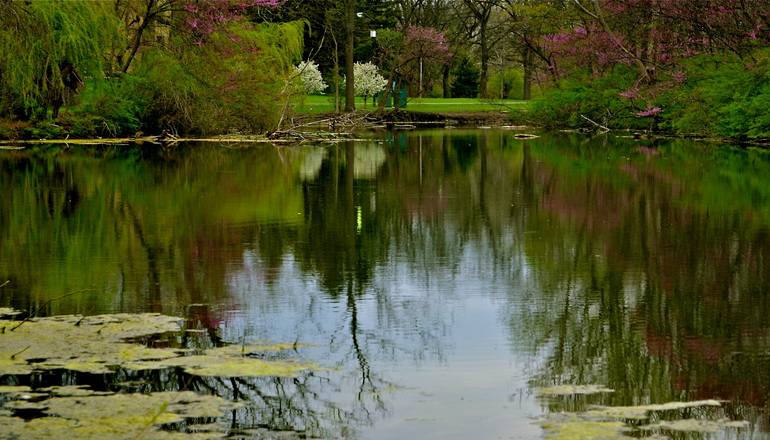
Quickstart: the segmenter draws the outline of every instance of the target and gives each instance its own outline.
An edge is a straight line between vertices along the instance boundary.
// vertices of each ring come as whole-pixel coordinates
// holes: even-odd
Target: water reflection
[[[544,410],[580,409],[591,403],[623,405],[691,399],[725,399],[729,417],[752,421],[752,431],[768,431],[767,400],[770,395],[770,347],[767,316],[770,311],[770,162],[766,153],[678,141],[655,143],[554,134],[523,142],[504,131],[452,130],[378,134],[371,141],[295,148],[185,145],[163,150],[153,146],[45,149],[0,154],[0,276],[11,281],[0,289],[0,304],[47,314],[146,311],[188,315],[190,304],[207,304],[205,318],[198,318],[209,339],[234,342],[264,339],[312,343],[302,354],[335,370],[290,384],[224,382],[210,386],[226,397],[253,392],[252,401],[276,402],[288,421],[257,404],[248,423],[236,419],[235,425],[284,429],[324,436],[394,437],[538,436],[539,428],[529,419]],[[531,395],[532,386],[564,383],[601,383],[617,391],[601,398],[541,403]],[[177,381],[164,376],[151,382],[164,389]],[[258,394],[279,389],[267,399]]]

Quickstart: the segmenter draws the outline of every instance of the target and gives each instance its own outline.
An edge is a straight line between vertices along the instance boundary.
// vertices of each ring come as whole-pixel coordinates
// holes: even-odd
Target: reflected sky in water
[[[302,379],[314,385],[302,395],[310,403],[289,418],[294,428],[317,436],[379,438],[537,438],[543,434],[534,420],[545,412],[565,410],[587,402],[542,402],[533,395],[535,387],[563,383],[601,383],[618,391],[590,403],[622,405],[690,399],[724,399],[731,418],[750,420],[756,439],[768,430],[770,293],[770,159],[765,152],[678,141],[658,143],[554,134],[527,141],[516,140],[511,132],[492,130],[437,130],[373,134],[371,141],[324,146],[272,147],[199,145],[66,148],[50,147],[0,153],[0,275],[11,282],[0,290],[0,305],[52,314],[152,311],[189,317],[191,308],[206,312],[195,321],[227,341],[297,341],[307,344],[298,354],[329,369]],[[277,428],[274,409],[255,411],[256,423]],[[275,392],[290,407],[290,393]]]

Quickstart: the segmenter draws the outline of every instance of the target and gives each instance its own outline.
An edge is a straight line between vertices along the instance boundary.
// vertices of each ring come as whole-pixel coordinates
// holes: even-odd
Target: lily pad
[[[547,419],[541,423],[548,439],[627,439],[640,436],[645,439],[666,439],[665,434],[686,432],[695,433],[718,433],[730,429],[744,429],[750,427],[747,421],[733,421],[725,418],[707,417],[689,418],[674,420],[662,420],[657,423],[639,426],[639,421],[649,419],[653,412],[674,411],[692,408],[715,407],[721,406],[720,402],[715,400],[703,400],[688,402],[671,402],[659,404],[617,407],[601,407],[578,413],[557,413],[549,415]]]

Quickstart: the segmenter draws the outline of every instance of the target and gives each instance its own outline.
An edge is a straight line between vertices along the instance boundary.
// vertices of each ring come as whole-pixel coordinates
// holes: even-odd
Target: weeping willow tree
[[[66,133],[78,136],[111,136],[132,134],[139,130],[150,132],[166,129],[188,133],[219,133],[231,131],[263,131],[273,128],[280,115],[280,89],[302,54],[304,22],[254,24],[247,19],[240,2],[225,0],[219,3],[226,13],[220,17],[219,10],[206,3],[198,3],[191,0],[140,0],[60,1],[48,0],[22,1],[0,0],[0,119],[23,120],[40,120],[53,117]],[[131,69],[127,68],[126,47],[130,47]],[[135,33],[136,19],[145,33]],[[162,3],[164,7],[160,13],[156,6]]]
[[[171,40],[171,49],[149,48],[139,57],[132,73],[142,78],[141,93],[146,96],[148,104],[143,119],[156,126],[144,126],[149,130],[170,129],[186,132],[215,133],[230,131],[264,131],[274,128],[280,114],[281,89],[285,79],[293,70],[293,65],[302,55],[304,22],[252,24],[244,20],[231,23],[224,29],[210,35],[204,43],[192,44],[182,34]]]
[[[109,2],[93,1],[56,1],[38,0],[31,2],[0,0],[0,116],[25,119],[45,117],[49,115],[56,117],[60,109],[83,82],[86,77],[101,77],[106,54],[119,36],[119,23]]]

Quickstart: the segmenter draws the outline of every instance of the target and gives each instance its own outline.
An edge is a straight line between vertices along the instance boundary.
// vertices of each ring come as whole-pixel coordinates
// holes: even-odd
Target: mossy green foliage
[[[5,2],[0,11],[0,114],[21,117],[46,117],[48,109],[61,104],[75,89],[82,78],[101,77],[104,66],[104,56],[118,37],[119,20],[109,2],[79,2],[41,0],[33,2]]]
[[[751,58],[739,58],[735,56],[701,56],[690,60],[685,64],[686,82],[681,86],[661,96],[659,100],[660,106],[667,110],[663,117],[663,127],[679,133],[703,133],[718,136],[748,139],[766,139],[770,137],[770,92],[770,50],[762,49],[754,52]]]
[[[234,130],[244,132],[263,131],[274,128],[279,116],[284,82],[290,74],[294,62],[301,54],[304,22],[254,25],[235,22],[222,32],[214,34],[206,45],[185,47],[183,41],[178,42],[178,51],[149,49],[137,63],[134,74],[138,79],[124,78],[120,80],[128,83],[125,89],[117,89],[118,92],[125,91],[139,101],[137,118],[142,129],[152,131],[173,127],[181,132],[192,133],[222,133]]]

